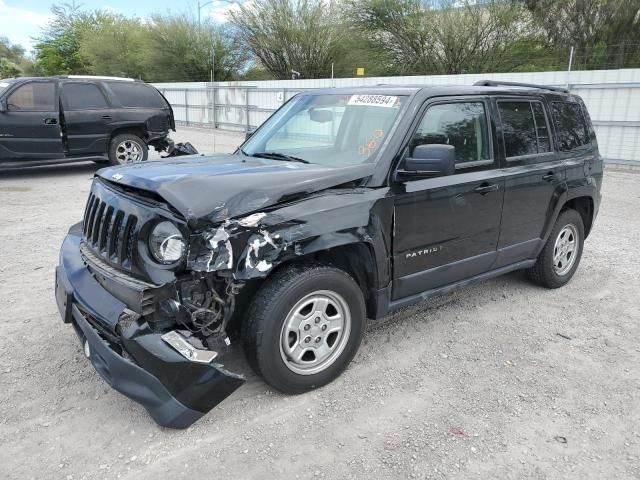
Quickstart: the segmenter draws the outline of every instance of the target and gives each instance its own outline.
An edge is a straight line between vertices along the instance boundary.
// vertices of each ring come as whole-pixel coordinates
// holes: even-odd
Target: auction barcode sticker
[[[348,103],[349,106],[375,106],[389,108],[394,106],[398,100],[398,96],[374,95],[352,95],[349,100]]]

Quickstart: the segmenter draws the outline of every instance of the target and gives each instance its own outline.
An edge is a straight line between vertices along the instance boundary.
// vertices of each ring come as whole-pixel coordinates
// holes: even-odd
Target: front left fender
[[[389,189],[370,189],[363,188],[346,191],[338,190],[328,191],[268,212],[258,212],[238,219],[228,220],[219,226],[196,235],[192,240],[188,264],[190,269],[196,271],[227,271],[240,281],[264,278],[278,265],[296,258],[355,243],[365,243],[372,250],[375,267],[375,287],[387,285],[390,279],[390,264],[388,259],[391,243],[392,217],[393,213],[392,201],[387,195]]]

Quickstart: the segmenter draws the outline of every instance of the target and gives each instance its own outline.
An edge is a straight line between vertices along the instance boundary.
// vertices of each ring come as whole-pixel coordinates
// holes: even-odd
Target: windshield
[[[373,161],[393,126],[401,108],[407,97],[371,94],[359,95],[331,94],[306,94],[293,99],[274,114],[263,125],[242,147],[242,152],[250,156],[260,156],[288,161],[298,161],[329,166],[345,166]]]

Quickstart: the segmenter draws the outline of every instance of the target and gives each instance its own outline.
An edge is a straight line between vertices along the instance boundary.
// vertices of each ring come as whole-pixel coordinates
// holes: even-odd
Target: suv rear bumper
[[[172,428],[186,428],[199,419],[244,383],[244,378],[224,370],[221,365],[210,363],[198,363],[188,360],[162,340],[161,334],[151,331],[147,323],[139,319],[132,322],[119,333],[115,327],[122,316],[130,313],[125,304],[114,297],[97,282],[82,260],[80,253],[80,229],[76,225],[70,231],[63,243],[60,254],[60,264],[56,269],[56,298],[61,316],[66,323],[72,323],[82,343],[88,345],[89,359],[100,376],[114,389],[144,406],[152,417],[159,425]]]

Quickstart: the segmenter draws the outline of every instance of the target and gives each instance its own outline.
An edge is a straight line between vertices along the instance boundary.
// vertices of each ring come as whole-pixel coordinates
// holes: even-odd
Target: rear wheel
[[[148,159],[148,148],[144,141],[139,137],[133,134],[121,134],[114,137],[111,141],[109,151],[109,161],[114,165],[123,165],[145,161]]]
[[[277,272],[263,284],[257,293],[246,316],[247,321],[243,331],[244,348],[249,362],[257,373],[271,386],[286,393],[300,393],[327,384],[339,376],[349,363],[359,347],[364,327],[365,311],[363,294],[356,282],[343,271],[332,267],[319,265],[297,265]]]
[[[566,284],[573,276],[578,267],[582,253],[584,241],[584,227],[581,215],[576,210],[568,209],[561,212],[543,250],[540,254],[535,265],[527,271],[528,277],[537,283],[548,288],[557,288]]]

